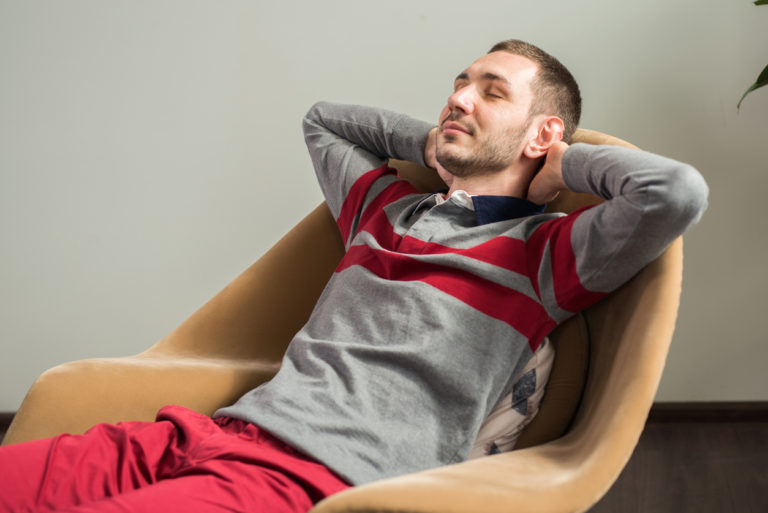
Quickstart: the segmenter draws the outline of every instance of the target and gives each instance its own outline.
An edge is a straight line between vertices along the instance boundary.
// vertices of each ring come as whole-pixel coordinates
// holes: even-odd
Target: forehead
[[[538,65],[533,61],[525,57],[505,51],[497,51],[485,55],[479,58],[475,61],[458,76],[461,77],[468,77],[470,80],[491,75],[497,76],[513,85],[518,87],[530,84],[538,70]]]

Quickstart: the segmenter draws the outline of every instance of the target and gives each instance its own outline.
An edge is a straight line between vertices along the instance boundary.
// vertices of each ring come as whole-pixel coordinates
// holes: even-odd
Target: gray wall
[[[565,61],[581,83],[585,102],[583,126],[615,134],[648,149],[696,164],[711,184],[711,207],[701,223],[687,235],[684,297],[678,326],[659,400],[768,400],[765,335],[766,227],[759,201],[768,185],[766,143],[767,90],[756,91],[736,112],[736,102],[768,61],[768,7],[755,7],[750,0],[649,0],[638,2],[552,0],[541,2],[490,1],[460,2],[402,0],[297,2],[193,1],[1,1],[0,10],[0,411],[16,410],[33,379],[46,368],[67,360],[137,353],[164,336],[266,250],[321,199],[303,145],[299,120],[314,100],[325,99],[379,105],[434,121],[451,89],[453,76],[497,40],[514,37],[533,41]]]

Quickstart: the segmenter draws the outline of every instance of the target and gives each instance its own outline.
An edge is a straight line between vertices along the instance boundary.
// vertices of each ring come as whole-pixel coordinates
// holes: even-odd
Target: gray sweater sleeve
[[[563,162],[563,175],[567,186],[573,191],[591,193],[608,200],[572,218],[573,224],[563,218],[555,224],[569,225],[568,231],[556,230],[543,238],[549,239],[549,258],[539,270],[542,299],[557,319],[567,312],[577,311],[586,305],[582,300],[591,296],[584,290],[601,293],[614,290],[662,252],[671,242],[699,219],[706,207],[708,190],[703,178],[693,167],[655,154],[620,147],[574,144],[566,151]],[[424,164],[423,151],[431,125],[402,114],[376,108],[319,102],[310,109],[303,121],[306,142],[322,190],[334,216],[338,218],[343,202],[355,182],[367,172],[382,167],[390,157]],[[561,251],[551,251],[558,243]]]
[[[367,172],[384,166],[388,158],[412,161],[424,165],[423,153],[429,131],[433,125],[390,111],[369,107],[319,102],[310,109],[303,121],[305,139],[321,188],[334,217],[338,217],[343,202],[355,181]]]
[[[563,177],[569,189],[578,192],[588,192],[605,199],[603,203],[582,213],[574,222],[570,235],[570,241],[576,261],[576,270],[582,286],[588,290],[606,292],[613,290],[658,256],[677,237],[699,220],[707,205],[708,187],[698,171],[689,165],[651,153],[621,147],[575,144],[566,151],[563,162]]]

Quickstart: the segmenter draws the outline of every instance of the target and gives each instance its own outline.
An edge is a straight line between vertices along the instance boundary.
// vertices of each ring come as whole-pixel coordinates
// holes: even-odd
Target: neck
[[[502,171],[486,174],[475,174],[465,177],[454,177],[453,181],[448,192],[449,195],[458,190],[463,190],[470,195],[484,195],[509,196],[526,199],[529,185],[535,173],[531,170],[523,169],[506,169]]]

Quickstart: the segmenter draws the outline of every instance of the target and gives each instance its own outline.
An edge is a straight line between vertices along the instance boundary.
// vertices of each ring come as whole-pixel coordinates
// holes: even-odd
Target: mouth
[[[471,135],[471,130],[468,128],[455,121],[447,121],[443,123],[441,130],[443,134],[450,135],[457,135],[462,134]]]

